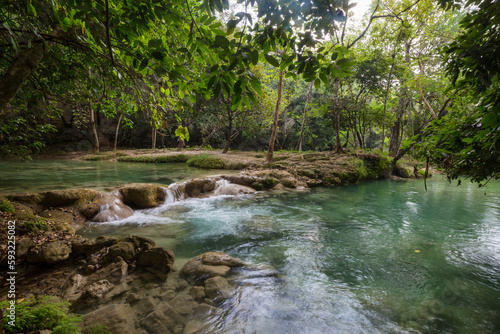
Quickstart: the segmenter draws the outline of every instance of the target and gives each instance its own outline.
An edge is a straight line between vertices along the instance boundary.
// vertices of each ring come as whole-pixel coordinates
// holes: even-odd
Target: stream
[[[465,181],[458,187],[437,176],[427,181],[427,193],[422,180],[396,181],[383,180],[339,187],[288,191],[260,192],[252,195],[228,196],[170,201],[156,208],[136,211],[133,216],[123,220],[105,223],[88,223],[79,233],[86,237],[102,235],[117,236],[135,234],[154,239],[158,246],[171,248],[177,257],[175,266],[179,268],[192,257],[207,251],[223,251],[248,263],[272,266],[279,274],[271,276],[241,276],[235,294],[222,305],[227,311],[225,316],[211,319],[214,333],[480,333],[500,333],[500,182],[491,182],[484,189]],[[223,171],[204,171],[187,167],[183,164],[143,164],[106,162],[52,161],[35,161],[27,164],[0,162],[0,193],[83,187],[104,190],[126,183],[137,182],[168,184]]]

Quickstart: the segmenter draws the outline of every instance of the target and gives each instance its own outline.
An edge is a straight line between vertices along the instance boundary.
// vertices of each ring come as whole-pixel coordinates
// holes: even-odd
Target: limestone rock
[[[211,265],[223,265],[231,267],[236,267],[243,266],[244,262],[237,258],[232,257],[227,254],[228,253],[220,252],[208,252],[204,253],[199,256],[201,260],[204,264]]]
[[[206,297],[205,288],[202,286],[194,286],[190,288],[189,294],[194,300],[198,301],[202,301]]]
[[[128,273],[128,264],[122,259],[118,261],[110,264],[109,264],[93,273],[89,277],[89,281],[93,281],[105,279],[115,284],[119,284],[122,280]]]
[[[23,237],[16,240],[16,258],[18,259],[23,257],[28,254],[29,250],[35,245],[33,240],[32,239],[27,237]]]
[[[42,204],[46,207],[63,207],[73,205],[79,205],[92,200],[100,196],[100,193],[97,191],[89,189],[68,189],[64,190],[56,190],[39,193],[43,196]]]
[[[135,248],[133,244],[128,242],[119,242],[109,247],[108,252],[107,256],[106,254],[106,259],[111,262],[112,261],[117,257],[119,256],[125,260],[126,261],[131,261],[134,257]]]
[[[112,196],[107,196],[100,200],[91,204],[93,206],[98,206],[98,212],[90,220],[94,222],[107,222],[119,220],[127,218],[133,215],[133,210],[122,202],[120,198]]]
[[[231,294],[231,287],[226,279],[219,276],[217,277],[210,278],[205,281],[205,289],[207,297],[213,299],[227,299]]]
[[[72,239],[72,243],[73,253],[76,255],[83,255],[88,256],[96,252],[97,252],[103,248],[112,246],[116,242],[117,238],[105,237],[107,236],[102,236],[95,239],[77,238]]]
[[[146,267],[162,274],[168,274],[170,271],[175,260],[175,256],[173,252],[168,249],[161,247],[154,248],[148,249],[140,253],[137,264],[142,267]]]
[[[198,305],[191,296],[183,294],[180,294],[175,297],[169,301],[169,303],[175,311],[181,315],[187,316],[192,314],[193,311]]]
[[[234,258],[223,252],[206,252],[194,258],[184,265],[180,273],[186,278],[198,280],[203,280],[211,277],[222,276],[226,276],[232,267],[245,266],[244,262],[239,259]]]
[[[172,333],[175,329],[183,326],[185,322],[185,318],[178,313],[166,302],[162,302],[156,307],[155,311],[150,314],[143,319],[140,323],[142,327],[150,333],[159,334]]]
[[[94,311],[89,313],[84,316],[84,327],[89,329],[98,324],[103,324],[109,327],[110,331],[113,333],[120,333],[135,334],[138,332],[134,327],[134,321],[135,315],[133,309],[127,304],[111,304],[102,307]]]
[[[139,208],[149,208],[157,206],[163,203],[166,197],[166,193],[164,188],[154,184],[141,184],[136,183],[123,186],[119,191],[123,197],[123,202],[128,205]]]
[[[199,197],[212,191],[215,189],[217,179],[213,178],[204,178],[202,179],[193,179],[188,181],[184,183],[184,193],[189,197]]]
[[[230,267],[221,265],[217,266],[207,265],[203,264],[200,260],[193,259],[184,265],[180,273],[187,278],[198,280],[203,280],[207,278],[219,276],[223,276],[227,275],[231,268]]]
[[[103,298],[105,294],[109,291],[114,288],[114,284],[111,283],[107,280],[101,280],[92,284],[85,289],[85,295],[91,298]]]
[[[223,310],[209,305],[204,303],[199,306],[194,312],[193,317],[189,322],[187,322],[184,330],[184,334],[210,334],[215,332],[211,321],[209,320],[212,318],[217,318],[221,316],[224,312]]]
[[[58,240],[58,241],[43,244],[40,248],[35,248],[30,250],[27,257],[27,261],[30,263],[43,263],[54,264],[63,261],[67,259],[71,253],[71,244],[67,241]]]

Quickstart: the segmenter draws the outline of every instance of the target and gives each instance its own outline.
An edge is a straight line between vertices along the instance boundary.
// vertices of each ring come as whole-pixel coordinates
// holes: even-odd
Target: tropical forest
[[[0,1],[0,333],[89,334],[191,334],[442,333],[500,333],[500,4],[495,0],[4,0]]]

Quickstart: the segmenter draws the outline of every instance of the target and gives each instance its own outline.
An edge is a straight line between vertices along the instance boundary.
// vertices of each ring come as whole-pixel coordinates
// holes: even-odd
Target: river
[[[464,181],[459,187],[439,176],[429,180],[427,193],[422,180],[396,181],[374,181],[348,186],[291,191],[265,192],[237,197],[223,196],[170,203],[151,209],[136,211],[134,215],[122,221],[106,223],[89,223],[79,232],[85,236],[138,234],[154,239],[158,245],[174,250],[177,268],[194,256],[207,251],[222,251],[250,263],[272,266],[279,274],[274,276],[242,277],[235,295],[222,305],[227,311],[225,317],[212,319],[214,333],[494,333],[500,333],[500,183],[492,182],[483,189]],[[41,190],[74,187],[105,189],[129,182],[149,182],[167,184],[208,173],[180,165],[139,164],[106,162],[38,162],[24,164],[0,163],[0,192]]]

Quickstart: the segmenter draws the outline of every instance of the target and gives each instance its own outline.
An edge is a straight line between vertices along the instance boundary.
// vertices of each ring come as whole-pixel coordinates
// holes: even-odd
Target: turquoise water
[[[131,163],[111,161],[97,161],[49,160],[35,160],[27,162],[0,162],[0,193],[15,192],[25,192],[72,188],[83,187],[101,190],[118,186],[128,183],[153,183],[166,185],[191,178],[217,173],[226,173],[229,171],[209,171],[188,167],[185,163],[165,164],[157,164]]]
[[[273,266],[278,276],[244,275],[236,281],[238,287],[234,296],[220,306],[228,311],[223,318],[212,319],[212,333],[500,333],[500,183],[492,183],[481,189],[465,182],[459,187],[437,177],[428,181],[428,193],[421,181],[377,181],[343,187],[264,193],[239,197],[217,197],[206,199],[192,199],[152,209],[139,211],[124,221],[102,224],[90,223],[81,232],[88,236],[137,234],[150,237],[160,245],[174,250],[178,267],[194,256],[207,251],[224,251],[249,263]],[[140,164],[143,176],[149,166]],[[165,174],[174,180],[174,172]]]

